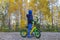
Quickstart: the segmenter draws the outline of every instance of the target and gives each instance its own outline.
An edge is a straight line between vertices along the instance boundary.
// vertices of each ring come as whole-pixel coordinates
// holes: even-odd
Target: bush
[[[40,28],[41,31],[46,32],[60,32],[59,28],[57,27],[59,26],[53,25],[53,26],[49,24],[48,24],[44,27],[46,27],[45,29],[42,25]]]

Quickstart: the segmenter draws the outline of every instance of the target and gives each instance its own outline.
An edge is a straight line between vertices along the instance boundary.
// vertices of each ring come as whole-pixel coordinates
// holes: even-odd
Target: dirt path
[[[29,38],[25,37],[27,38],[23,38],[21,37],[19,32],[0,32],[0,40],[60,40],[60,33],[56,33],[52,32],[54,33],[48,32],[42,32],[41,34],[41,38],[37,39],[35,37]]]

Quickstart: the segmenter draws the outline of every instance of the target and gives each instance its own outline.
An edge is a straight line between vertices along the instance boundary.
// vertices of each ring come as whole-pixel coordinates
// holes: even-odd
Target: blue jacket
[[[27,17],[28,23],[32,23],[33,18],[32,11],[32,10],[27,11],[30,13],[26,15],[28,16]]]

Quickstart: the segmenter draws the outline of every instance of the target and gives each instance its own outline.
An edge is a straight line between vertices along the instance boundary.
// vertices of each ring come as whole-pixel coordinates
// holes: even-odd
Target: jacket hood
[[[32,14],[32,10],[29,10],[28,13],[31,14]]]

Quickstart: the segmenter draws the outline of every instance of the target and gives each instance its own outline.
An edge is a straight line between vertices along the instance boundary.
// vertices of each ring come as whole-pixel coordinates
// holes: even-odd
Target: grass
[[[60,27],[56,26],[53,26],[53,29],[52,26],[53,25],[48,25],[50,24],[46,25],[43,27],[44,26],[40,26],[40,30],[43,32],[60,32]],[[10,30],[8,26],[2,26],[4,27],[0,27],[0,32],[20,32],[20,27],[19,29],[17,25],[17,28],[15,30],[11,29]]]
[[[48,24],[48,25],[45,26],[45,29],[44,27],[40,27],[40,30],[43,32],[60,32],[60,27],[53,25],[53,26]]]

